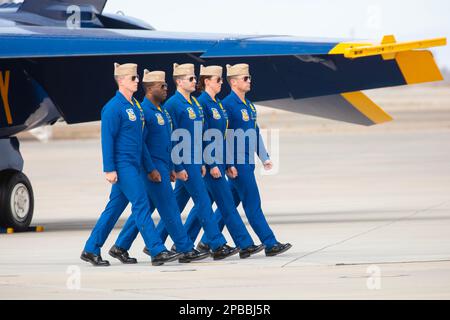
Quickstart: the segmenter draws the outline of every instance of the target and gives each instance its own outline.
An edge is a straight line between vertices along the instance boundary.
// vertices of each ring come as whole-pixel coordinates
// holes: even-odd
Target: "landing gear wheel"
[[[31,223],[34,207],[34,196],[31,184],[27,177],[21,172],[13,170],[8,170],[0,172],[0,226],[6,228],[12,228],[16,231],[26,231]]]

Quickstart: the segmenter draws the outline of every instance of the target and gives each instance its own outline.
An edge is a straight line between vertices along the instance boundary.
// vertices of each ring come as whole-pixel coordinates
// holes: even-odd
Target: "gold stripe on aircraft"
[[[0,71],[0,92],[3,103],[4,110],[6,115],[7,122],[9,125],[13,124],[13,123],[10,106],[9,104],[8,97],[10,78],[10,71],[8,70],[4,72],[4,77],[2,71]]]

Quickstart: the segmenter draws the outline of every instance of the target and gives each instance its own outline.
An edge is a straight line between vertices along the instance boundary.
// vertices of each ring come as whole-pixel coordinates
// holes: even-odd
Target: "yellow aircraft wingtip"
[[[440,70],[435,61],[432,53],[427,50],[422,51],[409,51],[398,53],[396,56],[396,60],[405,80],[408,85],[429,82],[440,81],[444,80]]]

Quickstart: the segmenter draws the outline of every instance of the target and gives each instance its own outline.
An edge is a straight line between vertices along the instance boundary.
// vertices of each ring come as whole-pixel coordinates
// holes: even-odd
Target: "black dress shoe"
[[[213,251],[213,259],[216,260],[221,260],[236,254],[238,253],[240,249],[236,247],[231,247],[225,244],[226,245],[224,245]]]
[[[119,260],[124,264],[135,264],[137,263],[137,259],[129,257],[129,254],[127,250],[121,248],[114,245],[109,251],[109,255],[113,257],[113,258],[117,258]]]
[[[82,260],[90,263],[95,266],[110,266],[110,264],[107,260],[103,260],[101,256],[91,253],[89,253],[85,251],[83,251],[80,257]]]
[[[262,244],[258,245],[251,245],[250,247],[243,249],[242,248],[239,252],[239,255],[241,259],[245,259],[251,256],[252,255],[257,253],[263,250],[266,247]]]
[[[283,244],[278,242],[278,243],[271,248],[269,249],[266,248],[265,251],[266,256],[275,256],[285,252],[291,248],[293,246],[289,243]]]
[[[202,253],[209,253],[212,257],[212,251],[209,245],[206,244],[202,242],[199,242],[196,248],[196,250]]]
[[[172,251],[168,251],[167,250],[163,251],[157,255],[151,258],[152,264],[154,266],[159,266],[164,264],[165,263],[174,261],[178,259],[182,254],[183,253],[177,253]]]
[[[177,252],[176,247],[176,246],[174,243],[171,248],[171,251],[176,252]]]
[[[204,259],[210,257],[210,253],[209,251],[205,252],[201,252],[195,249],[193,249],[193,250],[187,253],[184,253],[183,256],[178,259],[179,263],[189,263],[193,261],[196,261]]]

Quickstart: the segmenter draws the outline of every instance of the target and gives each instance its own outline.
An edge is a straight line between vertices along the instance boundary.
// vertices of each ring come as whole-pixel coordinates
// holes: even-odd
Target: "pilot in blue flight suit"
[[[152,210],[156,207],[161,218],[165,223],[167,229],[176,246],[177,252],[184,252],[183,256],[179,258],[179,262],[186,263],[203,259],[209,257],[209,253],[201,253],[193,248],[193,243],[184,229],[172,187],[171,182],[175,180],[175,175],[171,158],[172,144],[171,138],[172,128],[172,121],[169,114],[161,104],[167,98],[167,84],[165,80],[165,71],[156,71],[150,72],[146,69],[144,70],[143,85],[145,96],[142,105],[145,117],[147,132],[145,143],[150,155],[148,166],[150,174],[148,176],[144,171],[142,178],[144,182]],[[133,219],[128,219],[119,236],[112,250],[128,251],[139,232]],[[128,203],[127,201],[122,204],[124,210]],[[150,254],[146,247],[143,252]],[[121,254],[117,258],[121,259]]]
[[[178,144],[174,145],[172,153],[172,158],[176,173],[177,185],[184,187],[194,201],[194,205],[197,209],[197,216],[205,232],[208,236],[215,260],[223,259],[238,253],[239,249],[228,246],[225,239],[219,230],[217,224],[213,219],[211,207],[211,201],[208,195],[207,188],[202,176],[204,170],[202,153],[203,149],[203,133],[204,117],[202,109],[197,100],[190,94],[196,90],[196,79],[193,64],[185,64],[179,65],[175,63],[173,73],[174,80],[177,86],[177,92],[165,103],[165,107],[171,116],[174,127],[173,140],[179,140]],[[161,221],[158,226],[158,230],[165,230],[164,221]]]
[[[101,258],[100,250],[123,211],[123,207],[119,204],[128,201],[132,203],[132,212],[130,217],[136,225],[151,253],[153,265],[160,265],[178,259],[179,254],[166,249],[155,229],[151,216],[150,207],[141,176],[142,161],[149,158],[148,151],[145,147],[143,142],[145,126],[145,121],[142,109],[133,95],[137,90],[137,86],[139,81],[136,64],[115,65],[114,77],[118,85],[118,90],[115,96],[102,108],[101,136],[102,140],[103,166],[107,181],[112,184],[112,188],[109,201],[104,211],[97,222],[87,242],[80,258],[96,266],[108,266],[109,262]],[[125,256],[127,263],[137,263],[136,259]]]
[[[234,134],[228,135],[227,142],[233,151],[234,165],[227,169],[228,177],[230,177],[229,182],[234,194],[237,195],[242,202],[245,213],[251,226],[261,241],[265,246],[265,252],[266,256],[274,256],[282,253],[290,249],[292,245],[288,243],[283,244],[277,241],[263,214],[260,196],[254,173],[255,167],[254,155],[256,151],[266,170],[272,169],[272,163],[262,140],[257,123],[257,112],[252,102],[245,98],[246,93],[250,91],[251,87],[251,78],[248,64],[239,64],[232,66],[227,64],[227,79],[231,88],[230,94],[221,101],[227,112],[229,121],[229,129],[233,130]],[[250,138],[253,132],[254,139],[244,137],[244,150],[238,150],[239,143],[238,143],[240,132],[248,133]],[[239,204],[235,196],[235,205]],[[218,224],[222,226],[223,222]]]
[[[263,250],[265,245],[256,246],[246,228],[234,204],[233,196],[231,190],[225,177],[226,166],[226,131],[228,127],[228,117],[226,111],[216,96],[220,92],[223,81],[222,74],[224,69],[220,66],[211,66],[205,67],[201,64],[200,77],[198,88],[202,93],[198,98],[199,103],[202,105],[207,125],[207,129],[204,135],[204,140],[212,142],[205,147],[204,154],[207,170],[204,179],[207,185],[211,200],[215,202],[223,215],[223,219],[235,243],[240,249],[239,255],[243,259]],[[193,208],[188,217],[185,226],[193,232],[192,228],[196,228],[198,233],[201,227],[196,218],[196,208]],[[198,247],[202,252],[209,251],[207,236],[205,235],[203,240]],[[222,217],[217,215],[218,220]]]

